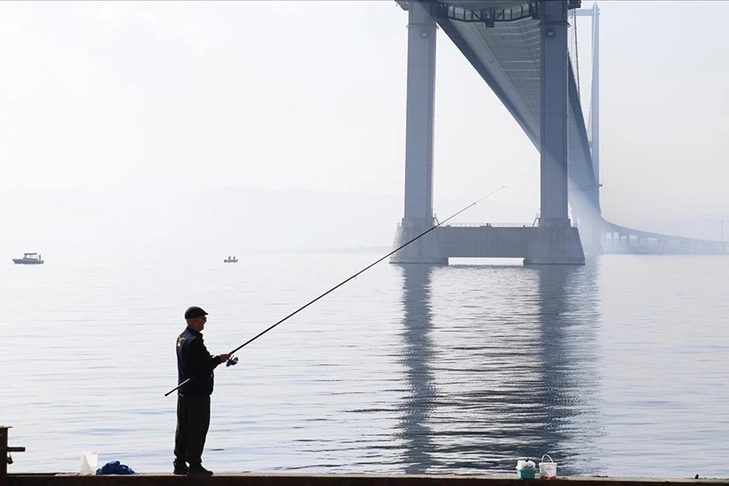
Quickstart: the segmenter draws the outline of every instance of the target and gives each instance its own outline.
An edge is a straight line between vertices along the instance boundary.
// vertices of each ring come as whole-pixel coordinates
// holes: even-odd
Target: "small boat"
[[[238,261],[237,257],[233,256],[228,256],[225,260],[224,258],[224,263],[237,263]]]
[[[32,253],[24,253],[24,256],[21,258],[13,259],[14,264],[43,264],[44,262],[40,254],[34,252]]]

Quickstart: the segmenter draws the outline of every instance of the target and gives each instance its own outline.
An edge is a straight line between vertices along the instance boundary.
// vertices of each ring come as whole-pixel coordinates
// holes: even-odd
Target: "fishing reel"
[[[238,357],[234,356],[230,356],[226,362],[226,367],[228,367],[233,366],[237,364],[239,360]]]

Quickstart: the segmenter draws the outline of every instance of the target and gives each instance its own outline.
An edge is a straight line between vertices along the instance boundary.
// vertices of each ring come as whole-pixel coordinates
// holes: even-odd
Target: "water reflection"
[[[546,419],[539,429],[543,450],[529,453],[540,457],[542,453],[547,452],[560,463],[559,472],[566,475],[580,474],[584,475],[600,473],[599,454],[594,450],[593,441],[601,432],[597,394],[599,383],[597,336],[599,321],[597,274],[599,268],[596,260],[583,267],[561,266],[547,266],[537,269],[539,281],[541,345],[538,349],[542,364],[541,385],[535,392],[535,400],[543,404]]]
[[[400,433],[406,448],[403,457],[406,473],[419,473],[447,471],[513,473],[516,459],[521,456],[537,458],[548,452],[559,464],[559,474],[596,473],[590,441],[599,431],[594,393],[598,384],[596,338],[595,333],[599,318],[597,290],[597,266],[491,267],[483,266],[437,267],[411,265],[402,267],[404,316],[402,333],[404,377],[409,389],[401,410]]]
[[[402,408],[403,412],[400,422],[401,434],[405,447],[404,458],[405,472],[409,474],[425,473],[432,463],[431,452],[433,446],[430,439],[431,434],[427,424],[430,412],[436,392],[433,373],[429,366],[432,357],[433,349],[429,334],[431,327],[431,274],[434,267],[427,265],[403,265],[403,332],[404,348],[402,360],[406,382],[409,386],[409,392]]]

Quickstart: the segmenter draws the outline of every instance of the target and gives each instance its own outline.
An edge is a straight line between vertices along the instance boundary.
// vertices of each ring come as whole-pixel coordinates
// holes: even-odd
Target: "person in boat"
[[[178,374],[178,385],[188,381],[178,389],[177,412],[177,421],[175,435],[173,474],[207,476],[214,474],[202,466],[202,455],[210,421],[210,398],[213,391],[214,376],[213,369],[230,358],[229,354],[210,355],[204,343],[202,333],[207,320],[207,312],[196,306],[191,306],[185,312],[186,328],[177,338],[176,347]]]

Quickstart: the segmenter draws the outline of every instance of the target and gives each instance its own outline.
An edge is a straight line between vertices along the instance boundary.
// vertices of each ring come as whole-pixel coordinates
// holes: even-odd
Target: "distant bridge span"
[[[603,220],[603,245],[605,253],[632,253],[655,254],[729,254],[729,242],[705,240],[673,236],[628,228]]]

